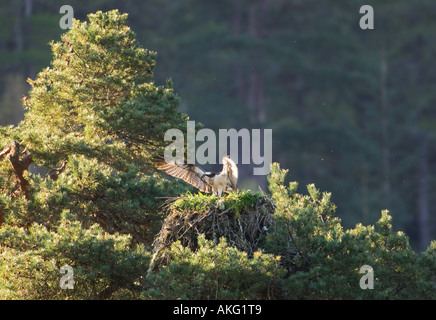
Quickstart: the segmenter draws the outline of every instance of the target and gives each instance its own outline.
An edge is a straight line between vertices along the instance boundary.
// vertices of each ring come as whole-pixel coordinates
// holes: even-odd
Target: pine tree
[[[277,230],[270,235],[269,251],[282,255],[289,271],[284,287],[287,298],[312,299],[425,299],[434,298],[436,261],[436,244],[434,240],[423,254],[417,255],[410,246],[408,237],[402,232],[393,232],[392,227],[392,219],[387,210],[382,211],[380,217],[375,226],[363,226],[360,222],[353,228],[346,230],[342,227],[340,218],[335,217],[336,206],[330,202],[331,194],[326,192],[322,193],[312,184],[307,185],[308,195],[301,195],[296,192],[298,184],[292,181],[287,188],[283,183],[288,170],[282,170],[278,164],[273,164],[271,174],[268,178],[273,199],[276,205]],[[362,290],[359,279],[363,276],[359,271],[363,265],[370,265],[374,271],[374,290]]]
[[[61,36],[61,42],[51,42],[53,58],[50,66],[40,72],[35,80],[28,80],[32,87],[28,97],[24,97],[25,119],[18,126],[0,127],[0,139],[2,146],[0,157],[0,251],[7,259],[0,264],[1,276],[14,269],[0,289],[1,297],[56,298],[109,298],[124,290],[131,295],[134,281],[139,279],[149,258],[145,250],[149,246],[162,218],[157,209],[160,202],[157,198],[171,192],[178,193],[185,189],[178,184],[163,180],[156,175],[150,163],[153,156],[164,148],[164,132],[170,128],[181,128],[188,118],[178,110],[179,98],[173,91],[170,80],[166,86],[156,86],[152,80],[157,54],[143,48],[136,42],[134,32],[126,25],[127,15],[114,11],[90,13],[88,22],[74,21],[73,28]],[[65,263],[73,266],[77,276],[85,282],[81,290],[64,291],[59,288],[59,268]],[[22,281],[14,281],[14,275],[27,274]],[[38,289],[42,279],[49,279],[43,288]]]

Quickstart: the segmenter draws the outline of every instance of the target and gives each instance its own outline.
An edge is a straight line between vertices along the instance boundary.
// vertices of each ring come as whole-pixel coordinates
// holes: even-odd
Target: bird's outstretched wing
[[[212,192],[212,187],[207,181],[206,172],[192,164],[177,163],[177,161],[170,162],[160,161],[156,163],[156,168],[163,171],[172,176],[181,179],[190,184],[194,186],[203,192],[210,193]]]

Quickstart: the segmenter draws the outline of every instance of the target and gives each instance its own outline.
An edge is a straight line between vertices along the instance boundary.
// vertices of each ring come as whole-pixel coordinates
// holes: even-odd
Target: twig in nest
[[[155,197],[155,199],[167,199],[164,203],[159,206],[159,208],[163,208],[166,209],[177,200],[181,198],[182,197],[176,196],[174,197]]]
[[[181,238],[183,238],[186,233],[194,226],[201,221],[207,217],[216,213],[214,212],[216,211],[212,210],[205,214],[204,214],[198,219],[191,224],[190,225],[183,233],[180,237]]]

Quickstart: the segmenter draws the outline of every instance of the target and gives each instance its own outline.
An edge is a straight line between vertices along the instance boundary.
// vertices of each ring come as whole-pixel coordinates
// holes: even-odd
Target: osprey
[[[182,162],[174,161],[170,162],[160,161],[156,163],[156,168],[163,171],[172,176],[181,179],[197,188],[203,192],[209,193],[213,192],[214,195],[221,196],[223,192],[234,190],[237,190],[238,172],[237,164],[227,155],[223,157],[223,167],[222,171],[218,173],[212,172],[205,172],[200,168],[192,164],[185,164]]]

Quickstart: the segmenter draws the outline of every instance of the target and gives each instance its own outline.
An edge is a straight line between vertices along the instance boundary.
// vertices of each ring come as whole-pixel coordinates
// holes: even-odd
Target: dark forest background
[[[74,7],[74,17],[83,21],[89,13],[117,8],[129,14],[129,24],[141,45],[158,53],[155,79],[159,85],[171,78],[182,102],[180,108],[194,120],[213,130],[224,128],[273,129],[273,160],[290,169],[290,179],[299,181],[301,188],[312,182],[323,191],[329,191],[338,208],[337,213],[348,228],[358,222],[369,224],[376,222],[382,209],[389,209],[396,229],[405,230],[416,250],[424,250],[436,234],[436,150],[435,145],[436,127],[436,3],[432,0],[406,1],[260,0],[180,1],[164,0],[124,1],[110,0],[60,2],[52,0],[7,0],[0,3],[0,125],[17,124],[23,117],[21,99],[30,88],[25,79],[34,79],[39,71],[48,65],[51,58],[49,43],[66,31],[59,28],[60,8],[64,3]],[[242,188],[257,189],[258,184],[266,191],[266,177],[253,177],[250,165],[240,165],[240,179]],[[360,7],[365,4],[372,5],[375,13],[375,30],[363,30],[359,28]]]

